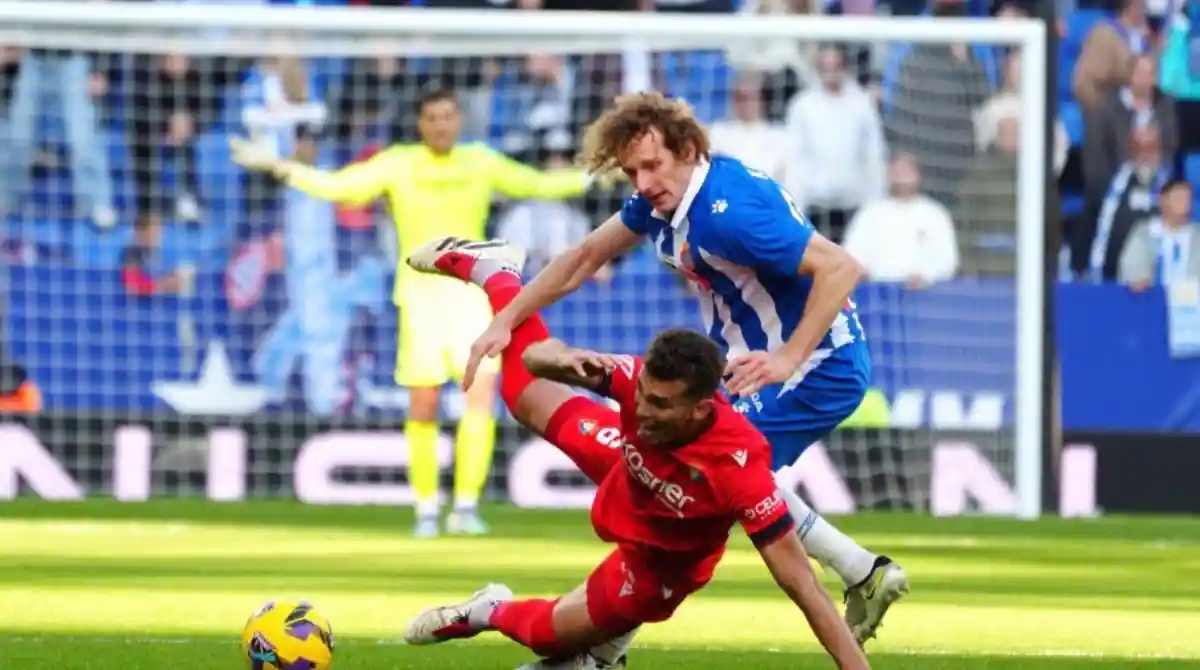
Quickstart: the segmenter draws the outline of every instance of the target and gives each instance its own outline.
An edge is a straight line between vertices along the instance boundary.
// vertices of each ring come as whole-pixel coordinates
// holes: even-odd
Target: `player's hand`
[[[733,396],[747,396],[757,392],[765,386],[783,382],[794,376],[797,365],[781,354],[755,351],[729,360],[725,372],[728,377],[726,381],[726,390]]]
[[[249,139],[235,136],[230,138],[228,142],[232,160],[236,164],[248,170],[263,172],[272,170],[279,162],[279,158],[274,150],[263,143]]]
[[[561,354],[556,362],[559,367],[572,370],[581,378],[590,378],[610,372],[616,368],[618,364],[619,356],[611,354],[604,354],[589,350],[569,349]]]
[[[494,357],[500,354],[508,345],[511,340],[511,328],[508,324],[494,319],[484,333],[479,336],[472,345],[463,378],[463,390],[468,390],[474,382],[479,366],[486,357]]]

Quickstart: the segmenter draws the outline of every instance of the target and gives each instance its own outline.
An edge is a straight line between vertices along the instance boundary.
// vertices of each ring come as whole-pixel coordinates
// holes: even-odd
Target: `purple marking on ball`
[[[275,651],[274,645],[261,633],[255,632],[250,643],[250,648],[255,651],[262,652]]]
[[[310,636],[319,635],[319,630],[316,624],[310,621],[301,621],[294,624],[288,625],[286,629],[287,634],[299,640],[307,640]]]
[[[281,668],[281,670],[313,670],[317,667],[316,664],[306,659],[300,659],[284,664]]]

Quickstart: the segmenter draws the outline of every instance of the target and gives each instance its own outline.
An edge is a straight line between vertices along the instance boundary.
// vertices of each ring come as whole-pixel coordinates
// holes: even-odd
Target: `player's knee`
[[[414,387],[409,389],[409,409],[408,416],[409,420],[427,422],[436,421],[440,394],[440,389],[436,387]]]
[[[604,630],[594,622],[589,611],[586,585],[582,586],[559,599],[554,608],[552,617],[553,627],[561,653],[575,653],[584,651],[613,637],[613,633]]]
[[[476,376],[475,382],[466,393],[466,410],[483,413],[489,413],[495,410],[495,390],[497,379],[496,374],[480,372]]]

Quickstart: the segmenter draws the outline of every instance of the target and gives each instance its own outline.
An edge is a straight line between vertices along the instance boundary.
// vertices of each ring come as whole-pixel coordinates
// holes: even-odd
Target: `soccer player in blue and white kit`
[[[474,345],[465,382],[469,384],[473,367],[485,356],[495,356],[507,345],[512,328],[530,315],[577,289],[605,263],[649,237],[661,259],[699,285],[704,322],[711,337],[725,348],[728,360],[726,389],[771,444],[776,471],[795,462],[807,447],[830,433],[858,407],[869,385],[870,363],[864,337],[850,296],[863,273],[859,264],[843,249],[817,234],[779,183],[731,158],[709,156],[707,135],[683,101],[671,101],[654,92],[624,96],[589,128],[584,140],[583,158],[592,171],[622,170],[637,190],[620,211],[576,247],[549,264],[495,320]],[[887,608],[909,590],[906,574],[888,558],[867,551],[821,518],[786,487],[781,486],[799,526],[798,531],[808,552],[841,577],[846,586],[846,620],[861,643],[873,637]]]

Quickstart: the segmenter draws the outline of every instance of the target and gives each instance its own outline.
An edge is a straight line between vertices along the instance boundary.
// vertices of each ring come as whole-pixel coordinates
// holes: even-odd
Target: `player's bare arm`
[[[805,306],[804,315],[782,350],[792,360],[798,364],[808,359],[831,326],[855,288],[865,275],[865,270],[845,249],[820,235],[814,234],[806,247],[797,274],[812,276],[812,289]]]
[[[805,305],[803,315],[792,334],[779,350],[771,352],[754,352],[729,362],[727,388],[731,394],[740,395],[753,393],[765,385],[787,381],[812,354],[831,327],[838,314],[865,273],[861,265],[840,246],[819,235],[814,233],[805,248],[797,273],[812,276],[812,287]]]
[[[759,548],[762,558],[778,585],[800,609],[820,642],[842,670],[862,670],[870,667],[864,654],[813,571],[809,559],[798,536],[790,532]]]
[[[571,348],[559,339],[548,339],[529,346],[522,355],[522,361],[531,374],[537,377],[597,392],[603,391],[607,383],[607,376],[617,363],[617,357],[586,350]]]

